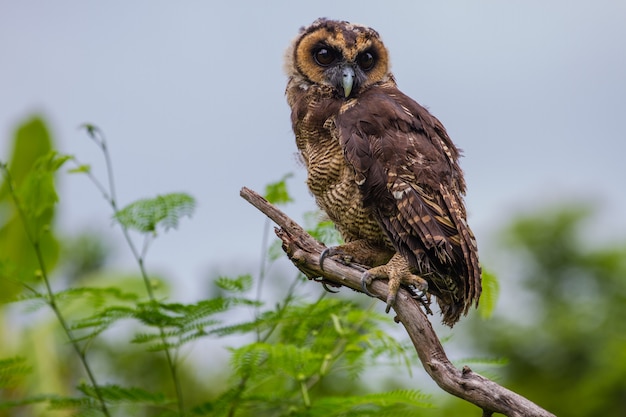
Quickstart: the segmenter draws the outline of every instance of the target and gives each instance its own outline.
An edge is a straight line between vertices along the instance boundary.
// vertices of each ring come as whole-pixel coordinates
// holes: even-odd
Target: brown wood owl
[[[481,291],[481,275],[475,239],[466,222],[466,212],[462,198],[465,192],[463,174],[458,164],[459,151],[452,142],[441,123],[424,108],[399,90],[389,68],[388,53],[377,32],[370,28],[343,21],[318,19],[300,32],[287,51],[285,66],[289,77],[286,94],[292,113],[292,123],[298,149],[308,172],[307,183],[319,206],[335,224],[346,243],[329,250],[321,257],[338,255],[371,268],[362,275],[364,290],[375,279],[389,279],[388,312],[402,284],[425,291],[437,297],[444,323],[451,326],[478,301]]]

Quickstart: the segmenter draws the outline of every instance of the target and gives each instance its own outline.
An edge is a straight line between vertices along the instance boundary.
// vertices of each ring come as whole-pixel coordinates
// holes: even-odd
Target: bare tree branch
[[[421,308],[419,302],[413,299],[407,291],[401,290],[398,294],[394,308],[397,316],[396,320],[404,326],[411,339],[425,370],[440,387],[447,392],[474,404],[483,410],[483,416],[490,416],[495,412],[512,417],[532,416],[537,417],[556,417],[527,399],[474,372],[466,366],[459,370],[450,362],[430,322]],[[254,191],[244,187],[239,194],[281,227],[276,229],[276,233],[283,242],[283,249],[296,267],[309,277],[322,277],[333,284],[346,286],[355,290],[361,292],[361,271],[348,265],[344,265],[327,258],[324,262],[324,271],[320,267],[319,262],[320,254],[326,247],[313,238],[300,226]],[[369,287],[370,292],[385,303],[387,295],[387,283],[376,279]]]

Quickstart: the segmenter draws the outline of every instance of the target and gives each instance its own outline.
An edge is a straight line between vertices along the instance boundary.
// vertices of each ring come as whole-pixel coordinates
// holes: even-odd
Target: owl
[[[321,18],[301,30],[288,49],[285,58],[285,67],[288,77],[286,95],[291,111],[291,121],[299,154],[307,170],[307,184],[318,205],[334,223],[346,243],[327,249],[321,256],[320,265],[328,255],[366,266],[362,278],[363,290],[375,279],[388,279],[387,311],[394,305],[397,293],[401,285],[436,297],[444,324],[452,326],[478,302],[481,291],[481,274],[474,235],[467,224],[463,198],[466,186],[458,160],[461,153],[452,142],[442,124],[423,107],[399,90],[390,69],[388,52],[377,32],[370,28],[352,23]]]

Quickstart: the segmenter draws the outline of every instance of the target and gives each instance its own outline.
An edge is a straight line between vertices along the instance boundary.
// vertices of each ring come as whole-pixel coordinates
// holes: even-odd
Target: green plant
[[[13,209],[26,235],[29,251],[34,254],[35,262],[22,262],[20,258],[3,258],[0,267],[2,280],[9,280],[22,289],[11,298],[12,304],[28,306],[32,310],[49,307],[74,354],[83,372],[58,378],[75,388],[61,387],[60,393],[39,392],[23,382],[38,364],[34,358],[9,353],[5,359],[0,359],[0,415],[42,414],[111,416],[134,415],[156,416],[359,415],[417,415],[431,405],[427,396],[415,390],[395,390],[385,393],[367,394],[368,387],[358,379],[376,358],[389,357],[396,364],[409,365],[413,360],[413,350],[389,336],[383,327],[389,318],[375,313],[371,305],[364,309],[351,302],[322,295],[312,301],[297,294],[305,281],[302,276],[294,280],[285,298],[273,308],[264,305],[260,291],[255,298],[249,297],[254,281],[250,275],[216,278],[215,283],[221,295],[186,304],[168,301],[167,296],[156,292],[164,288],[149,273],[145,263],[146,254],[158,231],[178,227],[179,218],[193,214],[195,200],[187,194],[175,193],[139,200],[120,209],[116,197],[112,166],[105,139],[100,130],[92,125],[84,125],[87,134],[102,151],[107,168],[106,186],[92,174],[90,166],[79,162],[75,157],[44,149],[25,168],[14,161],[0,164],[4,180],[0,193],[10,197]],[[70,287],[60,288],[53,284],[54,208],[58,201],[54,176],[69,163],[75,164],[69,172],[87,175],[108,203],[138,266],[143,292],[131,286],[105,285],[86,285],[79,280]],[[180,353],[182,348],[203,338],[218,339],[241,334],[248,342],[231,348],[230,375],[200,401],[191,404],[186,400],[194,391],[207,392],[207,387],[198,387],[186,371]],[[135,345],[164,357],[164,362],[155,362],[167,370],[172,387],[135,375],[133,384],[127,383],[117,362]],[[269,186],[267,196],[281,202],[289,202],[285,179]],[[116,336],[115,344],[108,344],[105,336],[117,329],[129,329],[131,337]],[[313,227],[320,237],[337,238],[324,223]],[[131,228],[143,237],[142,245],[136,245],[130,233]],[[252,321],[240,320],[242,311],[254,311]],[[4,234],[0,243],[10,245],[14,235]],[[139,372],[153,372],[151,366]],[[12,168],[19,166],[19,176]]]

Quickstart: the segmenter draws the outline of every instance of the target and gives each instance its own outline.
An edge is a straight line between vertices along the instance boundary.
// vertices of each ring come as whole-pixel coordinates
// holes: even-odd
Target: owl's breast
[[[391,243],[381,227],[368,208],[364,208],[362,196],[354,177],[354,171],[347,163],[339,143],[327,129],[315,132],[299,132],[297,142],[308,171],[307,184],[318,205],[334,223],[346,242],[362,239],[392,247]]]

